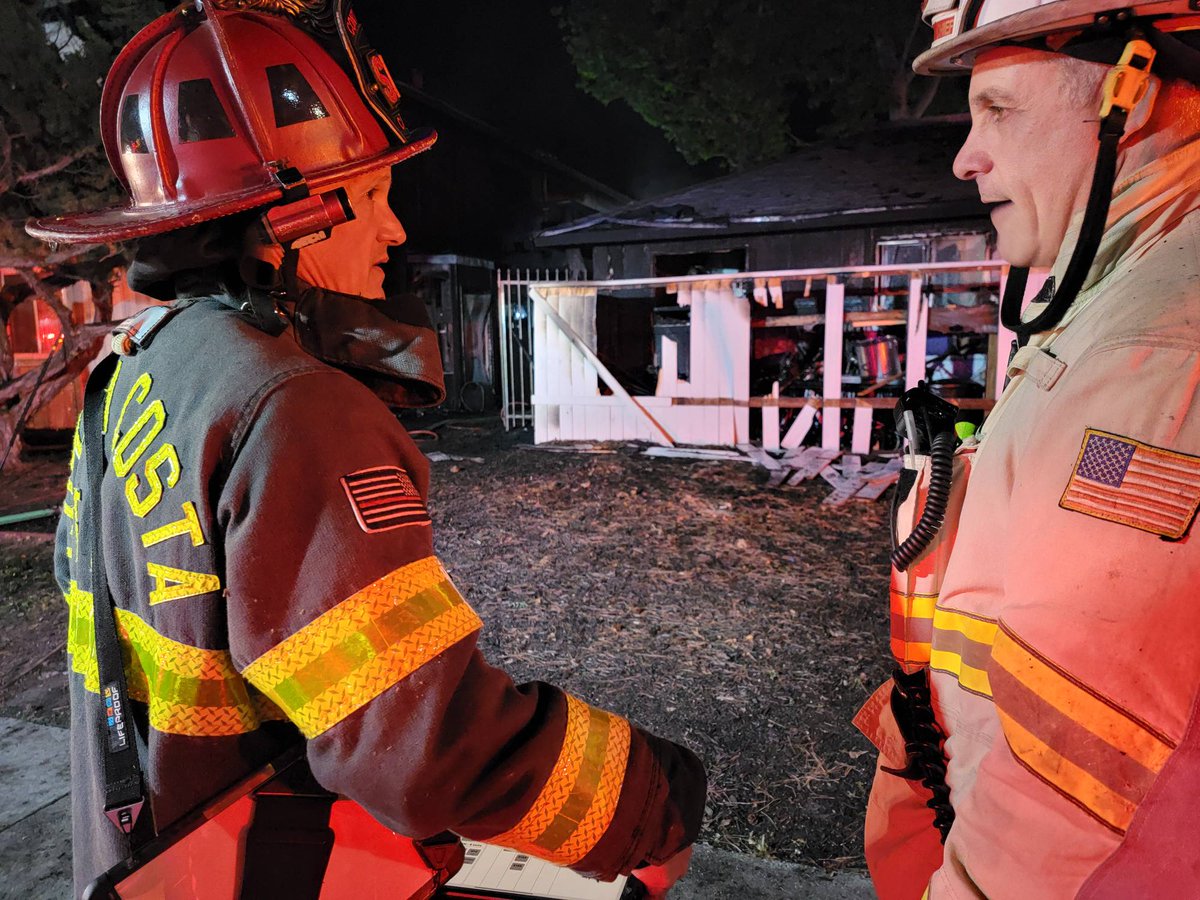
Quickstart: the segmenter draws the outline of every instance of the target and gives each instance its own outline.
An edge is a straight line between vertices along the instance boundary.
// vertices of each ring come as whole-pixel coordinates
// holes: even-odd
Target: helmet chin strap
[[[1016,334],[1021,345],[1025,344],[1031,335],[1051,329],[1059,323],[1077,296],[1093,264],[1106,227],[1118,161],[1119,143],[1124,134],[1130,113],[1147,92],[1150,68],[1156,53],[1144,39],[1134,38],[1128,42],[1118,64],[1109,71],[1105,83],[1099,130],[1099,148],[1092,182],[1078,239],[1060,283],[1056,286],[1046,308],[1031,321],[1022,320],[1022,308],[1029,271],[1028,267],[1013,267],[1010,271],[1001,306],[1001,320],[1004,326]]]
[[[300,292],[297,274],[300,251],[293,246],[288,245],[283,247],[283,253],[279,269],[280,284],[286,297],[293,303],[298,302],[300,297]]]

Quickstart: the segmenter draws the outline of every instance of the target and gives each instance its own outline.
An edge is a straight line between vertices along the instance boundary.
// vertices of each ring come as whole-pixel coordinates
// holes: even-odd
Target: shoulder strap
[[[102,522],[99,505],[102,480],[106,465],[102,416],[105,389],[115,370],[117,354],[110,354],[95,367],[86,385],[82,431],[87,472],[87,503],[91,506],[84,549],[90,566],[99,694],[97,721],[103,766],[105,814],[126,836],[132,832],[144,804],[143,778],[132,721],[122,655],[118,636],[115,607],[108,585],[101,538]]]

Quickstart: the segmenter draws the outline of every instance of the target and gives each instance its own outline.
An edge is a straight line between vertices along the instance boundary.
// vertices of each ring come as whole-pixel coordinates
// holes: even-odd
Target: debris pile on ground
[[[903,466],[902,459],[893,455],[864,463],[861,456],[818,447],[799,447],[784,451],[778,457],[756,445],[742,444],[735,450],[717,448],[652,446],[643,451],[644,456],[659,458],[755,463],[771,473],[765,485],[770,488],[794,487],[819,476],[834,489],[823,501],[826,505],[838,506],[850,500],[878,500],[898,478]],[[551,449],[552,445],[544,445],[544,449]]]

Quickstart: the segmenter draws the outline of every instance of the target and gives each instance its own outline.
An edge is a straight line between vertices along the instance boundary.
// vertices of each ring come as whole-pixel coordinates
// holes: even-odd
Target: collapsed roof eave
[[[831,211],[793,216],[775,216],[732,218],[726,222],[708,221],[679,222],[665,221],[624,221],[603,215],[590,217],[565,227],[544,232],[535,237],[533,245],[543,248],[579,247],[614,244],[643,243],[785,233],[800,233],[833,229],[987,218],[986,208],[976,199],[923,204]]]

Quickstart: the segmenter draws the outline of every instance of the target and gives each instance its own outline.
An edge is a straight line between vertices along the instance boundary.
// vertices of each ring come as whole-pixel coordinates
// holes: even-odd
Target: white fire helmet
[[[1117,0],[925,0],[922,15],[933,30],[932,47],[915,60],[914,68],[919,74],[934,75],[962,74],[969,71],[979,50],[1002,45],[1022,45],[1044,50],[1072,52],[1068,48],[1119,32],[1134,22],[1166,34],[1200,29],[1200,3],[1195,0],[1151,0],[1121,3]],[[1117,58],[1101,59],[1086,55],[1096,61],[1115,63]]]

